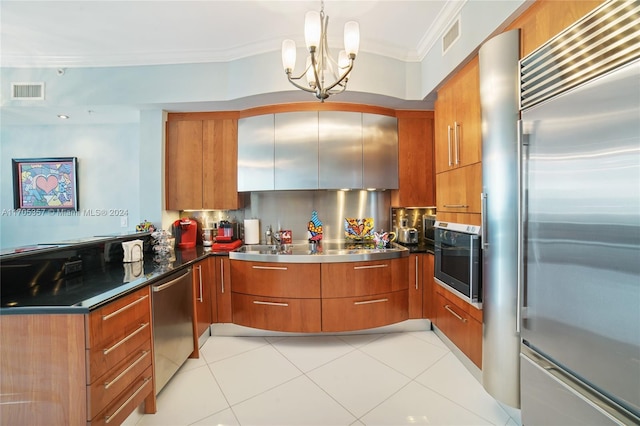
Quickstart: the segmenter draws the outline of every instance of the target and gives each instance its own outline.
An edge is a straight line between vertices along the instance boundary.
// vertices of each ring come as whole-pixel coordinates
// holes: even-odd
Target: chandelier
[[[296,60],[296,46],[294,41],[289,39],[282,41],[282,60],[284,69],[291,84],[305,91],[313,93],[322,102],[331,95],[340,93],[344,91],[359,48],[359,24],[354,21],[346,22],[344,29],[344,50],[339,51],[338,62],[330,56],[329,47],[327,41],[327,30],[329,17],[324,14],[324,1],[321,1],[321,12],[310,11],[305,14],[305,41],[309,54],[306,61],[306,67],[303,73],[296,77],[292,75]],[[305,77],[307,84],[297,82]]]

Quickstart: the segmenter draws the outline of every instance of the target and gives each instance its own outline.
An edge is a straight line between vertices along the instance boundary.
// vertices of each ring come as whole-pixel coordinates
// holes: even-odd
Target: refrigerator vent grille
[[[44,100],[44,83],[11,83],[11,100]]]
[[[640,57],[640,0],[609,0],[520,61],[520,108],[524,109],[535,105]]]

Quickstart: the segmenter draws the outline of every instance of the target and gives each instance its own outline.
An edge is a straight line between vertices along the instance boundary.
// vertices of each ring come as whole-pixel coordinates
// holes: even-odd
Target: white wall
[[[139,124],[12,126],[2,125],[0,136],[0,158],[2,162],[0,173],[0,247],[6,248],[38,243],[48,243],[75,238],[116,233],[134,229],[140,218],[140,182],[145,181],[139,177],[146,172],[140,169],[140,133]],[[38,158],[42,157],[78,157],[79,213],[72,217],[53,212],[42,216],[14,215],[11,158]],[[89,209],[93,211],[100,209],[117,209],[127,211],[128,227],[122,229],[120,215],[95,216],[87,213]],[[157,158],[151,168],[156,168]],[[151,188],[154,193],[158,192],[157,188]]]

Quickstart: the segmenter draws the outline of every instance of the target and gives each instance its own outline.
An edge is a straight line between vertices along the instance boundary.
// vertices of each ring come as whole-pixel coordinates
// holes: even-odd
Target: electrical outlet
[[[128,225],[128,217],[126,216],[122,216],[120,220],[121,224],[121,227],[127,227]]]

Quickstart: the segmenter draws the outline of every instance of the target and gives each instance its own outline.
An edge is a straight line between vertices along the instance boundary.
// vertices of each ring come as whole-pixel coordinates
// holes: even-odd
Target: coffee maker
[[[197,229],[198,225],[196,221],[188,218],[185,218],[177,220],[173,223],[173,232],[176,239],[177,247],[180,248],[192,248],[196,246],[196,241]]]

